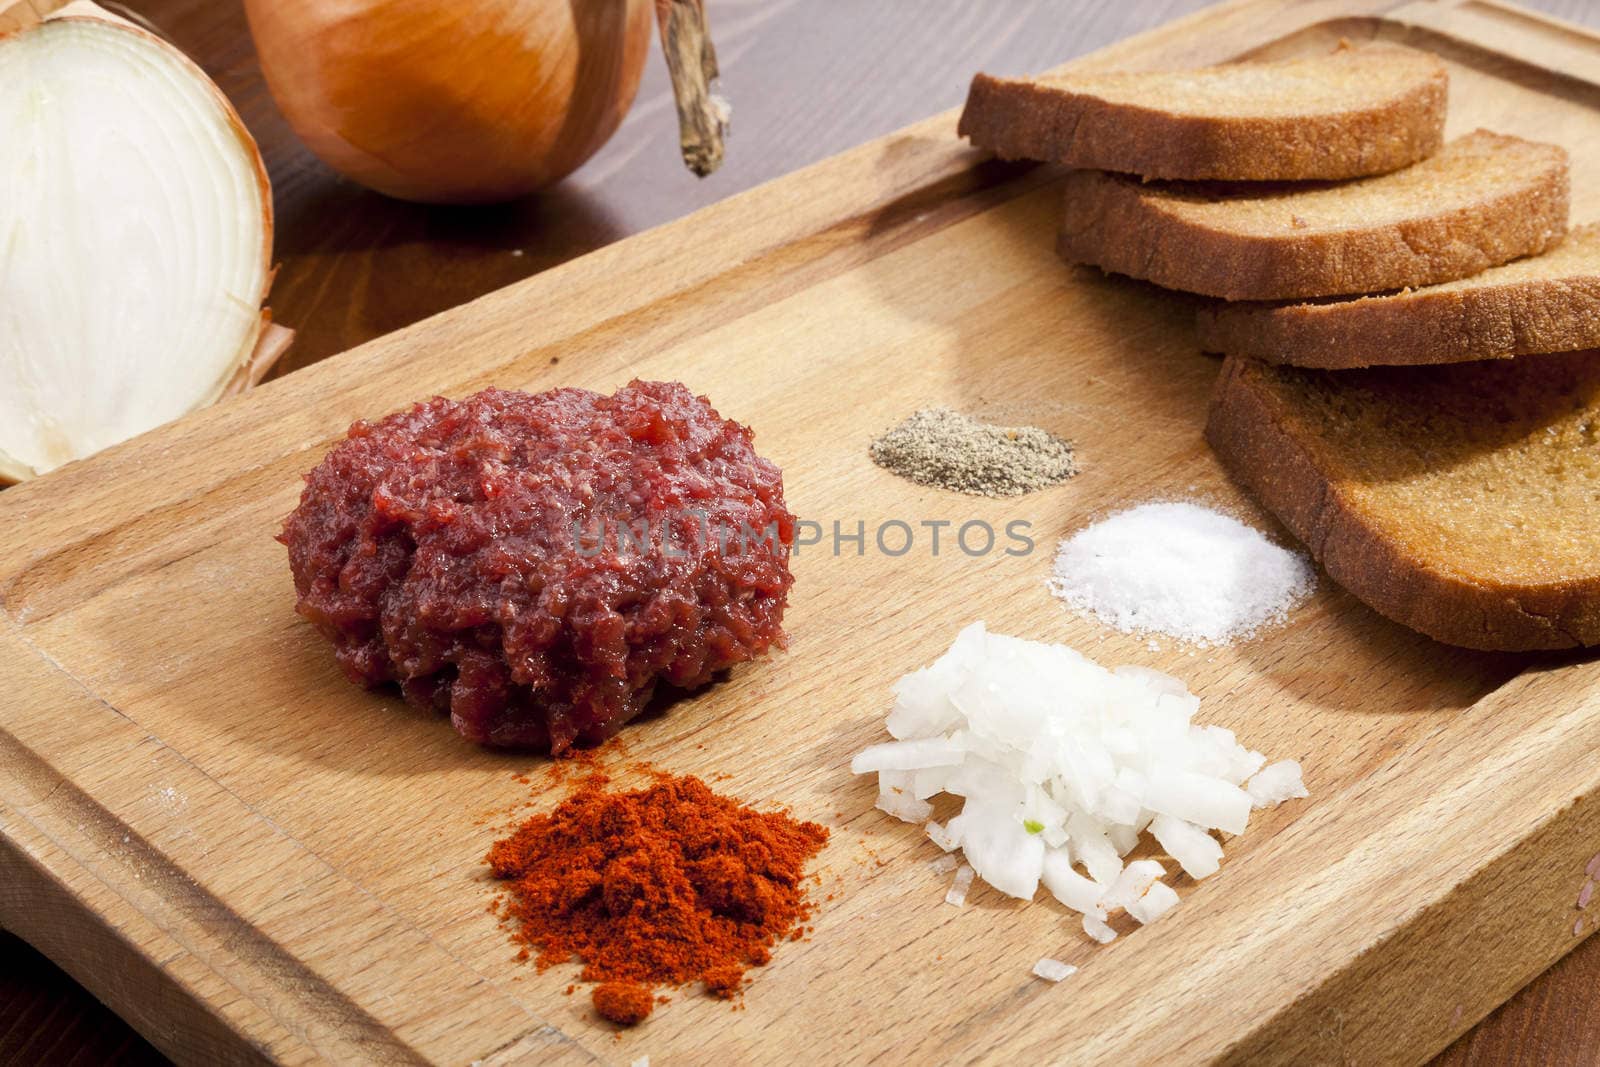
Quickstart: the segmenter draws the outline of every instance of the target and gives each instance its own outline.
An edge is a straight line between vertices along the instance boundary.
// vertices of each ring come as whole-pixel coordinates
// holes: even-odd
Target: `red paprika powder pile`
[[[631,1026],[643,1021],[654,1008],[654,995],[648,987],[632,982],[606,982],[595,987],[592,996],[593,1003],[598,1013],[608,1020],[623,1026]]]
[[[802,885],[803,867],[828,841],[828,829],[781,812],[762,813],[715,793],[701,779],[656,773],[652,785],[632,792],[610,792],[608,777],[598,772],[587,777],[549,815],[535,815],[491,849],[487,858],[495,876],[510,883],[502,914],[541,969],[576,957],[583,964],[582,979],[604,983],[595,999],[597,1010],[621,1024],[636,1022],[649,1012],[635,989],[703,981],[711,994],[727,998],[738,994],[746,967],[768,963],[774,942],[791,935],[812,913]]]

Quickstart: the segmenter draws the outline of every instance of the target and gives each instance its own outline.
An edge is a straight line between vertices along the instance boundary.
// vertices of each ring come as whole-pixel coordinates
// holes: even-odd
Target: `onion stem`
[[[673,86],[680,127],[680,149],[685,165],[699,177],[706,177],[718,169],[724,159],[724,142],[728,121],[728,105],[712,91],[719,72],[714,48],[709,34],[703,0],[654,0],[664,52]]]

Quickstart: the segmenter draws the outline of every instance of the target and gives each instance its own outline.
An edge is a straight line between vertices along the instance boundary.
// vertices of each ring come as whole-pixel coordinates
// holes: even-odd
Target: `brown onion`
[[[245,0],[248,19],[269,88],[296,133],[329,167],[362,184],[397,198],[429,202],[492,202],[524,195],[561,179],[591,156],[613,134],[633,101],[649,49],[652,0]]]

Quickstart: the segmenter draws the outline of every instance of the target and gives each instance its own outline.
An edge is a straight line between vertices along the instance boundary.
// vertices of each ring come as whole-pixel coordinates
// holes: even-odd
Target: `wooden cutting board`
[[[775,1063],[986,1061],[1323,1063],[1416,1061],[1443,1047],[1589,932],[1575,904],[1600,835],[1600,667],[1583,656],[1516,657],[1447,649],[1384,621],[1328,583],[1283,627],[1235,648],[1201,650],[1125,637],[1067,614],[1042,588],[1055,540],[1110,509],[1154,498],[1199,498],[1282,533],[1228,481],[1200,437],[1215,362],[1195,351],[1186,304],[1147,287],[1062,266],[1052,254],[1058,174],[987,162],[958,142],[948,113],[385,338],[0,497],[0,923],[32,941],[179,1061],[325,1061]],[[756,973],[740,1012],[686,989],[641,1028],[615,1037],[567,987],[572,968],[537,974],[484,911],[493,891],[480,860],[510,808],[554,799],[513,780],[544,760],[475,749],[439,720],[346,684],[322,641],[296,615],[283,549],[272,540],[307,471],[350,422],[435,393],[458,396],[485,386],[614,388],[634,376],[681,379],[756,430],[759,448],[785,468],[790,505],[804,517],[869,540],[802,551],[788,621],[793,647],[625,732],[625,759],[711,776],[730,794],[829,823],[815,932]],[[1095,947],[1053,901],[1015,902],[983,887],[954,909],[921,832],[873,810],[874,785],[847,772],[851,753],[881,738],[892,680],[940,654],[963,624],[981,616],[998,631],[1069,643],[1106,663],[1143,663],[1179,674],[1204,698],[1200,719],[1231,726],[1252,748],[1303,761],[1313,797],[1256,816],[1213,879],[1177,882],[1184,904],[1159,925]],[[1600,39],[1495,3],[1241,0],[1083,59],[1101,67],[1179,66],[1322,49],[1338,38],[1382,37],[1434,50],[1452,66],[1452,135],[1481,125],[1564,144],[1573,154],[1574,220],[1600,218]],[[1085,471],[1067,485],[1016,501],[976,500],[909,486],[867,462],[866,441],[916,408],[936,404],[1044,426],[1076,441]],[[871,533],[886,520],[1029,522],[1033,554],[879,553]],[[1046,954],[1082,968],[1059,986],[1029,976]]]

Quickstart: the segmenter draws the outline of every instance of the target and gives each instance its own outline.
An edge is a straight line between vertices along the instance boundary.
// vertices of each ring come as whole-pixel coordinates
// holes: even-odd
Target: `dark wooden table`
[[[709,0],[726,88],[736,107],[727,166],[707,181],[694,180],[677,162],[675,123],[662,62],[653,55],[635,108],[613,141],[560,189],[524,202],[495,208],[429,209],[382,199],[338,179],[300,148],[264,89],[238,0],[127,0],[127,7],[149,20],[206,68],[234,102],[261,145],[275,188],[279,274],[270,299],[277,319],[298,329],[298,340],[277,373],[300,367],[959,103],[970,72],[1020,73],[1040,69],[1204,6],[1197,0]],[[164,1063],[161,1055],[30,947],[0,932],[0,1064]],[[1491,1064],[1585,1065],[1600,1064],[1600,941],[1597,937],[1539,978],[1440,1057],[1436,1065]],[[1531,6],[1576,21],[1600,26],[1600,4],[1592,0],[1531,0]]]

